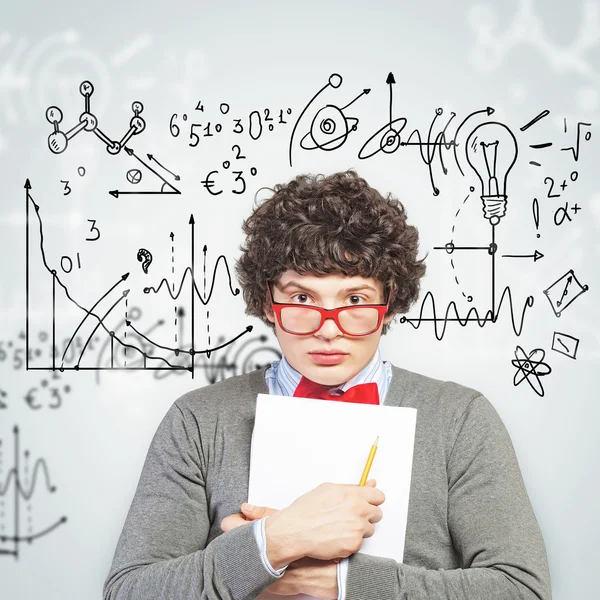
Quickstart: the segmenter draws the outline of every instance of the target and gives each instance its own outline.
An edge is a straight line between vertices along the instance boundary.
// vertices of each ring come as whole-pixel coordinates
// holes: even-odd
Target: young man
[[[450,382],[441,382],[402,369],[382,360],[377,346],[395,314],[404,313],[417,298],[424,265],[417,258],[418,234],[407,222],[403,206],[391,196],[383,197],[352,171],[326,177],[299,176],[288,184],[275,186],[272,197],[259,205],[243,225],[247,237],[237,269],[249,315],[257,316],[274,329],[284,356],[269,367],[190,392],[175,402],[155,433],[104,589],[104,600],[216,598],[231,600],[251,600],[265,591],[283,595],[303,593],[322,598],[353,600],[481,600],[551,600],[550,582],[543,540],[525,489],[510,438],[493,406],[478,392]],[[246,505],[251,437],[258,392],[417,408],[417,420],[409,508],[403,563],[358,552],[364,537],[372,535],[378,522],[385,522],[385,490],[378,490],[373,479],[366,487],[325,482],[280,510],[258,506],[251,512]]]

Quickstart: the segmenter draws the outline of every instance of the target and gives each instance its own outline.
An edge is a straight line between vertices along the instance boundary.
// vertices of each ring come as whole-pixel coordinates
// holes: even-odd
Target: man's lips
[[[340,364],[344,360],[347,353],[344,353],[336,351],[328,351],[324,352],[320,351],[318,352],[310,352],[309,354],[314,362],[321,365],[333,365]]]

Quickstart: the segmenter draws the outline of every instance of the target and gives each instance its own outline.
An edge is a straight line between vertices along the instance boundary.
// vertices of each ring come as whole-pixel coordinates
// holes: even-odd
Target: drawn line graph
[[[0,534],[0,555],[13,555],[18,561],[20,546],[23,542],[31,543],[48,534],[67,521],[67,517],[63,516],[45,528],[35,533],[30,526],[27,533],[22,532],[22,524],[21,505],[25,502],[31,509],[31,501],[40,478],[42,478],[48,493],[55,493],[56,487],[51,484],[49,472],[46,462],[43,458],[37,459],[30,470],[29,465],[29,451],[25,451],[23,465],[21,463],[21,454],[19,428],[15,425],[13,429],[14,445],[14,465],[9,469],[4,483],[0,479],[0,500],[4,501],[13,492],[13,531],[12,535]],[[0,455],[3,454],[3,447],[2,440],[0,440]],[[2,547],[8,544],[13,548]],[[22,476],[23,470],[28,475]]]
[[[210,353],[223,348],[252,331],[252,326],[248,326],[230,340],[203,348],[196,348],[194,336],[195,303],[198,298],[204,306],[208,303],[212,295],[217,269],[222,262],[225,267],[229,281],[229,289],[233,295],[239,294],[239,289],[233,288],[230,269],[224,256],[220,256],[215,263],[210,294],[201,294],[195,282],[195,249],[194,216],[190,217],[192,247],[191,268],[186,268],[179,290],[180,294],[187,278],[191,284],[191,319],[192,343],[190,348],[174,347],[156,343],[133,326],[129,318],[126,322],[127,327],[122,338],[106,326],[105,322],[123,302],[127,305],[127,299],[130,289],[122,290],[120,295],[102,315],[95,312],[100,303],[112,294],[119,292],[119,288],[127,281],[129,273],[124,274],[107,289],[89,309],[77,301],[57,273],[48,263],[44,246],[44,234],[39,205],[35,203],[31,194],[31,184],[28,178],[25,184],[26,222],[26,370],[82,370],[127,370],[131,369],[148,370],[188,370],[194,376],[195,363],[193,359],[195,355],[204,354],[210,358]],[[33,366],[29,364],[30,312],[30,213],[32,206],[37,220],[40,254],[43,266],[52,279],[52,347],[56,347],[56,326],[57,294],[63,292],[65,297],[85,314],[75,329],[59,363],[55,353],[50,366]],[[110,340],[111,361],[109,366],[85,366],[81,364],[86,349],[100,327],[102,328]],[[191,360],[189,365],[177,365],[163,357],[151,354],[148,348],[142,344],[126,342],[128,328],[139,341],[148,342],[153,348],[190,356]],[[94,325],[75,364],[70,366],[65,365],[66,352],[77,334],[84,325]],[[125,353],[129,349],[143,357],[142,367],[116,366],[114,362],[115,343],[119,345]],[[166,281],[164,279],[158,287],[144,289],[146,293],[157,293]],[[206,263],[206,245],[204,255]]]

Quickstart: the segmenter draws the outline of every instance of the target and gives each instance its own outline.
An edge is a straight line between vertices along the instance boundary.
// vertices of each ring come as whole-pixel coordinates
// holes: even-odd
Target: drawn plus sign
[[[563,191],[565,190],[565,188],[569,185],[566,182],[566,180],[563,180],[563,182],[560,186]]]
[[[571,207],[575,215],[578,211],[581,210],[577,203],[575,205]]]

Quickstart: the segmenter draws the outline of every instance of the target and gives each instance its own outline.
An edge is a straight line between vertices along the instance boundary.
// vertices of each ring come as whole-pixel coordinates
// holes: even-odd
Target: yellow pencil
[[[361,477],[360,481],[359,486],[365,486],[370,470],[374,457],[378,447],[379,436],[378,435],[371,448],[368,458]],[[333,562],[339,563],[340,558],[333,558]]]
[[[359,486],[365,486],[374,457],[378,447],[379,436],[378,435],[371,448],[368,458],[361,477],[360,481]]]

